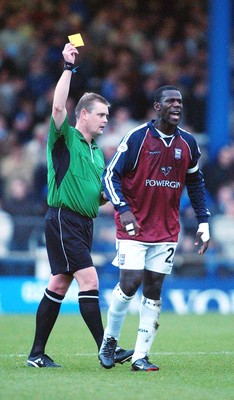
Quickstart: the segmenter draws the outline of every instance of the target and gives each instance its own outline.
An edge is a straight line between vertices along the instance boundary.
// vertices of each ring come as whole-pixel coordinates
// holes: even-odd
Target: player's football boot
[[[100,363],[104,368],[109,369],[115,366],[114,358],[115,356],[115,352],[117,344],[117,340],[115,338],[111,337],[112,338],[103,339],[103,341],[101,347],[99,351],[98,358]]]
[[[54,362],[48,355],[44,354],[41,354],[34,357],[29,357],[27,361],[27,366],[39,368],[48,367],[61,367],[61,365]]]
[[[117,346],[115,351],[114,360],[115,363],[119,363],[122,364],[128,361],[130,361],[134,352],[134,350],[127,350],[123,349],[119,346]]]
[[[144,358],[136,360],[132,365],[132,371],[147,371],[145,372],[154,371],[158,371],[159,369],[159,367],[157,365],[150,363],[148,356],[145,356]]]

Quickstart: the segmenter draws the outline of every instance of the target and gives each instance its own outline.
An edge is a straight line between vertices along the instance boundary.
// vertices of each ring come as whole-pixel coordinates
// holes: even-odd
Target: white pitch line
[[[180,356],[199,356],[216,355],[220,356],[221,355],[233,356],[234,355],[234,351],[216,351],[212,352],[163,352],[151,353],[152,356],[175,356],[173,355]],[[59,354],[62,356],[78,356],[83,357],[81,356],[90,357],[97,356],[97,353],[74,353],[72,354]],[[28,354],[0,354],[0,358],[11,358],[15,357],[26,358],[28,357]]]

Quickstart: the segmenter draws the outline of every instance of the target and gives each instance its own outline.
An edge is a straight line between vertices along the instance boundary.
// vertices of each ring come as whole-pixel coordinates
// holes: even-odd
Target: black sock
[[[83,291],[78,293],[78,298],[80,309],[81,314],[84,320],[96,342],[98,349],[100,349],[103,337],[104,332],[101,315],[99,304],[99,294],[98,290],[91,290],[87,291]]]
[[[47,341],[55,323],[59,313],[62,301],[65,297],[46,289],[43,297],[38,307],[36,318],[36,327],[35,336],[32,348],[29,356],[34,356],[45,353],[45,348]]]

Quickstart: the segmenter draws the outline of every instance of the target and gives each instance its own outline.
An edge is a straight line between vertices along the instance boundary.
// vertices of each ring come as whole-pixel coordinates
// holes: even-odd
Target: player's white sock
[[[108,311],[107,318],[107,326],[104,333],[104,338],[106,339],[108,337],[113,337],[117,340],[119,339],[121,331],[121,328],[129,305],[131,300],[134,296],[129,297],[124,294],[120,287],[118,282],[112,293],[112,297],[110,306]]]
[[[152,345],[159,325],[158,323],[161,310],[161,304],[162,304],[161,300],[153,300],[146,298],[143,295],[140,310],[140,318],[137,338],[134,353],[132,359],[132,364],[138,359],[144,358],[145,356],[149,354],[150,349]]]

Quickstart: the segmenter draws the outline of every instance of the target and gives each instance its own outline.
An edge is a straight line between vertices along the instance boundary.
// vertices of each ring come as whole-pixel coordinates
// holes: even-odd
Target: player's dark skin
[[[176,128],[180,121],[183,107],[182,98],[181,93],[175,90],[166,90],[163,92],[163,96],[160,102],[154,102],[154,108],[156,111],[156,117],[154,125],[156,129],[158,129],[165,134],[170,136],[175,133]]]

